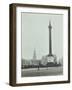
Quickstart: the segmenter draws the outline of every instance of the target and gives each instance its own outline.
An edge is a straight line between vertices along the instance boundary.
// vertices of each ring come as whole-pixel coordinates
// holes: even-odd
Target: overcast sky
[[[37,59],[41,59],[41,57],[47,55],[49,52],[49,31],[48,27],[49,23],[49,19],[51,21],[52,29],[52,52],[55,56],[56,54],[58,58],[61,58],[63,55],[63,15],[57,14],[41,14],[37,13],[39,14],[35,13],[23,13],[21,14],[22,22],[21,20],[22,24],[22,44],[21,42],[22,48],[21,46],[22,54],[22,58],[28,59],[32,59],[33,57],[33,53],[35,48],[36,49],[36,53]]]

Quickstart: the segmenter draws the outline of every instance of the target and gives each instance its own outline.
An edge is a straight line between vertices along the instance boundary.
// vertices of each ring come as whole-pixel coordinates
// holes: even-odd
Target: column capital
[[[50,31],[52,29],[51,22],[50,20],[49,22],[49,26],[48,27]]]

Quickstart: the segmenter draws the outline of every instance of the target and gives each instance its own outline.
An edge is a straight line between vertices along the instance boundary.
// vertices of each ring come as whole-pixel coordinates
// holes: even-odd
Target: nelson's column
[[[47,59],[48,63],[56,63],[56,55],[53,55],[52,52],[52,30],[51,21],[49,21],[49,27],[48,25],[49,31],[49,54],[47,55]]]

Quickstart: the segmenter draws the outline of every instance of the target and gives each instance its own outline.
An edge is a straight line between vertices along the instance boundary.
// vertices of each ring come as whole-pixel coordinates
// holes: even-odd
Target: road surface
[[[22,69],[21,74],[22,77],[27,77],[40,76],[49,76],[62,75],[63,73],[63,67],[61,66],[59,67],[51,67],[45,68],[47,67],[43,68],[39,68],[39,71],[38,68],[34,68],[26,69]]]

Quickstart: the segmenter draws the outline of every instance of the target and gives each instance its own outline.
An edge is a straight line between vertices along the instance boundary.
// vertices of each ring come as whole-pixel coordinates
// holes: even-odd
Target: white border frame
[[[39,82],[47,82],[62,81],[67,81],[68,79],[68,10],[60,9],[49,9],[37,8],[23,7],[16,7],[16,19],[17,25],[16,26],[17,30],[15,31],[17,31],[16,36],[16,42],[17,40],[16,44],[17,42],[16,49],[16,83],[32,83],[36,82],[34,83]],[[41,13],[46,13],[59,14],[63,14],[63,60],[64,58],[63,63],[63,75],[62,75],[58,76],[60,75],[54,76],[45,76],[41,77],[43,76],[39,77],[23,77],[25,78],[21,77],[21,12],[26,12]]]

